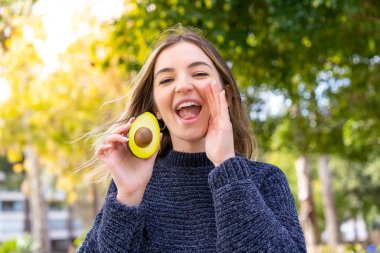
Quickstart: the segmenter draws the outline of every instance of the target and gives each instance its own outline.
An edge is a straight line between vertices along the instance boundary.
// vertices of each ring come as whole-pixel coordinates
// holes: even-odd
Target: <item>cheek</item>
[[[218,76],[210,76],[210,77],[205,79],[199,80],[194,80],[193,83],[197,88],[197,90],[201,93],[204,98],[204,91],[207,85],[211,84],[212,82],[216,81],[216,83],[219,89],[219,91],[222,91],[224,88],[223,82],[222,82],[220,77]]]
[[[161,117],[162,117],[165,112],[166,111],[171,109],[171,100],[169,92],[163,89],[159,89],[158,88],[154,89],[154,96],[153,94],[154,105],[155,111],[159,113]]]

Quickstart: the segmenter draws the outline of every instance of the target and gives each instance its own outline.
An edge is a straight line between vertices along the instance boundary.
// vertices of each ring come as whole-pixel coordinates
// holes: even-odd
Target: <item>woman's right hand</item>
[[[154,163],[158,153],[158,150],[150,157],[146,159],[141,159],[134,156],[130,151],[127,143],[128,139],[125,135],[129,130],[132,123],[135,119],[133,116],[126,124],[119,127],[114,130],[113,133],[106,137],[105,144],[101,145],[96,152],[97,157],[103,161],[110,171],[113,179],[117,187],[117,200],[122,203],[126,204],[130,206],[137,205],[141,203],[146,187],[152,175]]]

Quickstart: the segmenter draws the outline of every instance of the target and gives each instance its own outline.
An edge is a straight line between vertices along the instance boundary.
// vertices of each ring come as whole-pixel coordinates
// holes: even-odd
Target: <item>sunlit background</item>
[[[196,0],[192,1],[102,0],[0,0],[0,252],[74,252],[84,238],[103,202],[107,182],[95,183],[87,179],[92,167],[77,170],[92,157],[91,138],[82,138],[85,134],[117,116],[124,107],[123,102],[107,103],[127,93],[130,80],[136,75],[149,53],[149,49],[156,36],[166,28],[180,23],[201,29],[206,37],[214,43],[233,71],[249,113],[259,149],[254,159],[275,164],[285,172],[294,196],[309,252],[380,252],[380,93],[380,1],[342,1],[330,0],[282,1]]]

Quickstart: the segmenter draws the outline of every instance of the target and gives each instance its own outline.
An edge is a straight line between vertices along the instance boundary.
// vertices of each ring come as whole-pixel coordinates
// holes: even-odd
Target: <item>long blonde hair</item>
[[[191,43],[199,47],[211,60],[219,73],[223,85],[226,91],[226,95],[229,106],[229,113],[233,129],[234,144],[235,152],[243,155],[249,159],[255,151],[255,138],[251,127],[246,108],[242,102],[241,96],[231,71],[224,60],[210,42],[197,30],[193,28],[186,28],[179,25],[173,28],[168,29],[160,35],[153,44],[152,51],[139,73],[133,80],[130,85],[130,91],[125,95],[126,104],[125,109],[109,128],[103,132],[93,145],[94,151],[104,142],[106,136],[119,126],[126,123],[130,118],[148,111],[155,114],[154,108],[155,108],[153,96],[153,86],[154,68],[157,58],[161,52],[170,46],[183,41]],[[163,130],[163,137],[161,142],[159,155],[163,156],[167,150],[173,148],[168,130]],[[101,174],[108,171],[103,168],[99,168],[91,173],[93,176]],[[94,163],[97,159],[94,156],[89,163]]]

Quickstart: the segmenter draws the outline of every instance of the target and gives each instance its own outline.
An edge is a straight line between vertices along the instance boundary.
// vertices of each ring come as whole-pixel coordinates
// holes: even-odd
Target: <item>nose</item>
[[[187,78],[182,78],[178,79],[176,84],[175,91],[178,92],[188,92],[193,90],[193,85],[189,79]]]

